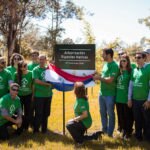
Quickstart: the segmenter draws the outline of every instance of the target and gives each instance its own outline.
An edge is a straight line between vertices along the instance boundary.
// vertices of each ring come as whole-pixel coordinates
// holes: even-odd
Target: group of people
[[[150,141],[150,49],[143,51],[135,53],[135,58],[136,64],[131,63],[130,59],[126,52],[121,51],[118,53],[119,57],[119,61],[118,63],[113,60],[114,53],[112,49],[104,49],[102,56],[105,62],[102,70],[101,75],[96,74],[93,78],[95,80],[100,80],[100,88],[99,103],[102,126],[102,129],[108,136],[113,137],[113,135],[115,124],[115,115],[114,108],[116,103],[118,122],[118,131],[122,133],[122,139],[129,139],[133,132],[133,123],[135,123],[135,136],[137,140],[142,141],[144,137],[144,139]]]
[[[144,139],[150,141],[150,49],[136,53],[135,58],[136,64],[132,63],[131,62],[129,57],[125,51],[120,51],[118,54],[119,58],[119,62],[115,62],[113,58],[114,54],[113,50],[111,48],[103,49],[102,56],[105,62],[101,73],[93,75],[93,80],[100,80],[100,88],[99,103],[102,127],[102,131],[97,131],[90,135],[85,135],[86,130],[91,127],[92,121],[89,109],[89,105],[85,87],[82,82],[76,82],[74,86],[74,93],[76,97],[74,108],[75,117],[67,122],[66,127],[76,143],[81,145],[88,140],[96,140],[104,133],[113,138],[113,134],[115,126],[115,103],[116,107],[118,120],[118,132],[122,133],[122,139],[128,139],[132,135],[134,122],[135,122],[135,137],[140,141]],[[39,52],[35,51],[31,52],[32,63],[27,64],[22,55],[15,53],[12,56],[10,62],[10,66],[6,67],[6,61],[4,57],[0,57],[0,139],[8,139],[9,137],[7,127],[15,123],[18,127],[15,133],[19,134],[24,130],[28,130],[30,125],[33,129],[33,133],[37,133],[41,131],[43,133],[47,133],[48,117],[50,114],[52,95],[52,84],[45,82],[45,71],[47,67],[47,59],[45,55],[39,55]]]
[[[33,129],[33,133],[37,133],[41,131],[43,133],[47,133],[48,117],[50,114],[51,103],[52,97],[52,84],[45,82],[45,71],[47,67],[47,60],[46,55],[39,55],[39,51],[33,51],[31,54],[31,59],[32,59],[31,63],[27,63],[22,55],[18,54],[19,53],[14,53],[10,59],[10,66],[6,67],[6,61],[5,57],[0,57],[0,139],[4,139],[4,140],[9,138],[8,127],[14,124],[18,125],[17,126],[17,131],[16,129],[15,134],[20,135],[24,130],[28,130],[30,125]]]

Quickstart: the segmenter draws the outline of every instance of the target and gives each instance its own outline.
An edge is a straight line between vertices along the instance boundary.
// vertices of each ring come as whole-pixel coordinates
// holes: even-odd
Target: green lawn
[[[49,127],[49,132],[45,134],[32,134],[32,130],[31,129],[27,132],[23,133],[20,137],[12,137],[9,141],[5,141],[5,142],[0,141],[0,150],[22,150],[26,149],[45,150],[71,150],[75,149],[74,147],[74,143],[71,137],[67,131],[66,129],[66,135],[62,135],[63,127],[63,115],[62,111],[63,101],[63,96],[62,92],[61,92],[54,90],[54,94],[52,104],[51,116],[49,118],[48,129]],[[124,149],[139,150],[146,150],[150,149],[150,143],[144,142],[139,142],[133,137],[128,141],[123,141],[114,131],[115,138],[113,139],[105,135],[103,137],[101,141],[86,142],[83,148],[79,148],[82,149],[96,150],[105,149],[111,149],[120,150]],[[95,131],[100,129],[101,125],[99,112],[98,99],[99,85],[96,85],[93,89],[91,88],[88,89],[88,93],[90,106],[90,111],[92,116],[93,122],[92,126],[88,131],[88,133],[91,133]],[[73,106],[75,99],[73,92],[69,92],[65,93],[65,101],[66,121],[73,117]],[[116,126],[117,128],[117,123]]]

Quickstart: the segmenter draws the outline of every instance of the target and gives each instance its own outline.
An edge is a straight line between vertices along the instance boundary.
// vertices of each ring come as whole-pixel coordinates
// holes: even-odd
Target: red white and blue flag
[[[45,79],[46,81],[51,83],[52,84],[54,88],[60,91],[69,91],[73,90],[74,84],[75,82],[79,82],[79,81],[84,83],[85,85],[85,87],[90,87],[95,85],[95,82],[94,82],[92,77],[94,72],[94,70],[88,70],[90,71],[84,70],[63,70],[59,68],[52,64],[49,64],[49,65],[45,73]]]

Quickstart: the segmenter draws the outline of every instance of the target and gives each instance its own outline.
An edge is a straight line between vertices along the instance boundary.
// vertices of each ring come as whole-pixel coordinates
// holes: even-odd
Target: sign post
[[[55,45],[55,65],[59,68],[60,68],[69,73],[78,76],[85,76],[94,73],[95,69],[95,44],[57,44],[59,45]],[[65,91],[63,91],[63,135],[65,135]]]

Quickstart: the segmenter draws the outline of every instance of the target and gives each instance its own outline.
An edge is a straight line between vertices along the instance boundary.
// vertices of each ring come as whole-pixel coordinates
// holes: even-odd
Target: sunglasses
[[[2,62],[0,62],[0,64],[5,64],[7,62],[4,61]]]
[[[30,56],[34,57],[38,57],[38,55],[37,54],[33,54]]]
[[[14,60],[20,60],[20,58],[14,58]]]
[[[119,53],[118,55],[120,56],[124,54],[125,53]]]
[[[127,62],[127,60],[121,60],[121,62]]]
[[[18,92],[19,90],[20,89],[11,88],[12,91],[14,91]]]
[[[138,56],[136,57],[134,58],[136,59],[142,59],[142,57]]]
[[[27,64],[23,64],[22,67],[22,68],[26,68],[27,66]]]

